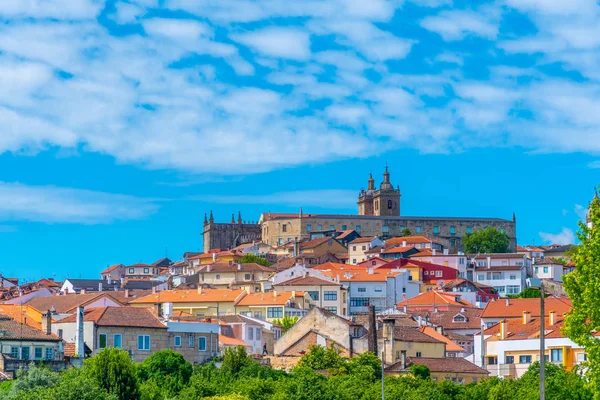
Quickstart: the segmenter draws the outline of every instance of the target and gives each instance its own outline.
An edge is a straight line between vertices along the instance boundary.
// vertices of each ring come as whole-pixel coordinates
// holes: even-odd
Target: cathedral
[[[317,235],[323,235],[335,232],[354,230],[362,236],[377,236],[383,239],[399,236],[408,229],[412,234],[425,236],[441,244],[451,252],[463,251],[462,239],[470,233],[489,227],[493,227],[509,235],[511,251],[516,251],[516,218],[513,212],[512,219],[469,217],[401,216],[400,200],[401,196],[400,188],[392,186],[389,169],[386,165],[383,175],[383,180],[377,189],[372,174],[368,177],[366,190],[362,189],[358,194],[358,214],[312,214],[304,213],[301,207],[298,213],[263,213],[257,223],[243,223],[239,217],[237,223],[232,219],[231,223],[215,223],[211,212],[211,217],[205,221],[203,234],[204,240],[204,251],[216,248],[229,249],[243,243],[259,240],[271,246],[277,246],[292,241],[309,239]]]

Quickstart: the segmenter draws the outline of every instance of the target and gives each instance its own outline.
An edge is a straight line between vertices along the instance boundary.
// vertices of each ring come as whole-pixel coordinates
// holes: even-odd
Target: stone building
[[[358,198],[358,214],[307,214],[300,209],[299,213],[262,213],[258,224],[242,224],[240,216],[237,223],[215,224],[212,215],[209,221],[205,221],[204,234],[204,245],[205,251],[212,248],[232,248],[245,241],[259,240],[271,246],[284,243],[310,239],[316,233],[324,231],[341,231],[354,230],[362,236],[377,236],[383,239],[400,236],[406,228],[413,234],[426,236],[441,244],[452,252],[463,250],[462,239],[468,234],[489,227],[493,227],[507,234],[510,239],[510,251],[516,251],[516,218],[513,213],[513,219],[469,217],[436,217],[404,216],[400,214],[400,189],[393,187],[387,167],[383,181],[376,190],[372,176],[368,180],[367,190],[360,190]]]
[[[212,249],[229,249],[243,244],[261,240],[261,229],[259,224],[252,223],[243,221],[240,212],[238,212],[238,217],[236,222],[233,215],[230,223],[215,223],[213,215],[211,210],[209,219],[205,214],[204,220],[203,241],[204,253]]]

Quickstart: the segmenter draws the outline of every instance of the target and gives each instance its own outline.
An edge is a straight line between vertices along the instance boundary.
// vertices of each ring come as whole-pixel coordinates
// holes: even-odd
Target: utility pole
[[[382,400],[385,400],[384,381],[385,358],[385,344],[386,340],[387,339],[383,338],[383,348],[381,360],[382,371],[381,374],[381,384],[382,396]]]
[[[541,281],[540,286],[540,400],[545,400],[545,317],[544,300],[544,296],[543,281]]]

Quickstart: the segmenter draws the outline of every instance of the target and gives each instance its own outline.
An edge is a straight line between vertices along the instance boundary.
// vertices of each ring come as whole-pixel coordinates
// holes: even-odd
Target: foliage
[[[151,398],[155,397],[162,398],[176,395],[188,383],[193,371],[192,365],[184,359],[184,356],[171,350],[164,350],[153,354],[138,366],[138,379],[144,383],[141,388],[142,394],[142,398]],[[161,388],[160,392],[155,388]]]
[[[283,326],[283,333],[284,333],[288,330],[294,325],[298,322],[299,318],[298,316],[291,317],[287,315],[286,315],[282,318],[273,320],[273,323]]]
[[[498,229],[491,227],[486,228],[466,235],[463,240],[463,244],[466,252],[469,253],[479,254],[490,253],[509,253],[510,239],[506,233],[500,232]]]
[[[224,358],[222,363],[221,370],[233,376],[237,376],[243,369],[252,365],[252,364],[256,364],[248,354],[243,346],[238,346],[231,348],[227,348],[224,353]]]
[[[59,375],[43,365],[37,366],[35,363],[31,362],[28,367],[28,371],[26,372],[21,369],[17,372],[17,377],[19,378],[12,387],[12,392],[14,393],[40,388],[45,388],[53,386],[59,382]]]
[[[334,349],[333,345],[327,348],[317,345],[311,345],[308,352],[301,358],[298,364],[298,367],[305,367],[314,370],[326,370],[343,367],[343,360],[338,350]]]
[[[413,375],[417,378],[425,379],[429,379],[430,375],[430,371],[428,367],[423,365],[411,365],[410,369]]]
[[[140,398],[139,390],[136,377],[136,368],[127,351],[116,348],[108,348],[100,351],[96,356],[85,361],[82,371],[83,376],[102,389],[113,395],[119,400],[136,400]]]
[[[534,288],[528,287],[524,289],[518,294],[514,295],[507,295],[507,297],[512,298],[540,298],[540,292],[539,288]],[[547,293],[546,295],[545,293],[545,297],[548,297]]]
[[[573,307],[570,313],[565,317],[565,332],[568,337],[580,345],[585,347],[588,359],[587,366],[590,371],[586,374],[590,379],[590,385],[594,388],[600,388],[600,339],[593,334],[600,328],[600,201],[596,195],[590,205],[589,214],[592,224],[591,228],[581,222],[579,224],[580,230],[577,235],[582,244],[574,251],[573,260],[578,268],[564,277],[564,288],[573,303]],[[600,390],[596,390],[595,399],[600,399]]]
[[[266,258],[258,256],[254,254],[250,253],[246,253],[240,260],[240,263],[255,263],[268,267],[270,266],[270,264]]]
[[[404,228],[400,233],[399,237],[400,235],[401,237],[405,236],[411,236],[412,234],[412,233],[409,228]]]

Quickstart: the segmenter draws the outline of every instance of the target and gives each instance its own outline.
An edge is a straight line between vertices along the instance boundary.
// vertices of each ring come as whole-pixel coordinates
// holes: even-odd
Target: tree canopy
[[[250,253],[245,253],[240,260],[240,263],[255,263],[268,267],[270,266],[270,264],[266,258],[258,256],[254,254]]]
[[[298,322],[299,318],[298,316],[292,317],[291,317],[287,315],[282,318],[278,319],[276,319],[272,322],[283,327],[283,333],[287,332],[290,328]]]
[[[465,252],[478,254],[491,253],[508,253],[510,249],[510,237],[505,233],[501,232],[497,229],[492,227],[487,227],[487,228],[468,234],[464,237],[463,242]]]
[[[587,359],[586,365],[589,369],[587,374],[590,379],[592,387],[600,388],[600,339],[595,335],[600,329],[600,201],[596,195],[590,205],[589,217],[593,226],[589,227],[580,221],[578,235],[581,245],[577,247],[572,256],[576,266],[576,270],[564,276],[564,289],[571,299],[573,306],[571,312],[565,317],[565,332],[568,337],[580,345],[586,347]],[[595,399],[600,399],[600,389],[595,393]]]

